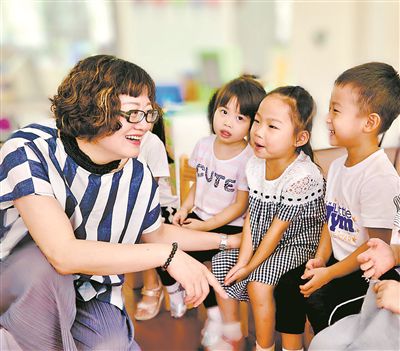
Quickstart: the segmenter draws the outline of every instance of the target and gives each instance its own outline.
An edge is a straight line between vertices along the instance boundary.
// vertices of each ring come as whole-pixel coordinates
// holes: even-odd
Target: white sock
[[[234,341],[238,340],[242,338],[242,334],[240,322],[234,322],[232,323],[224,323],[222,326],[223,335],[230,340],[234,340]]]
[[[215,322],[222,323],[222,318],[220,310],[218,306],[214,306],[206,309],[207,314],[207,318]]]
[[[286,349],[282,347],[282,351],[304,351],[304,348],[303,348],[296,350],[292,350]]]
[[[269,347],[263,348],[256,342],[256,351],[275,351],[275,344],[273,344],[273,345]]]
[[[178,305],[184,303],[184,291],[179,290],[181,289],[180,283],[177,282],[172,285],[166,287],[170,299],[170,303],[174,305]]]

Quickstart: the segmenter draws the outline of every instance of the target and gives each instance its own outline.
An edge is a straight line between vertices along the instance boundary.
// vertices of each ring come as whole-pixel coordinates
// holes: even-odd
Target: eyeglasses
[[[157,120],[159,116],[159,112],[156,110],[150,110],[146,112],[145,112],[141,110],[131,110],[127,111],[119,111],[122,117],[123,117],[130,123],[136,123],[134,124],[141,122],[145,117],[146,122],[151,123],[155,123]]]

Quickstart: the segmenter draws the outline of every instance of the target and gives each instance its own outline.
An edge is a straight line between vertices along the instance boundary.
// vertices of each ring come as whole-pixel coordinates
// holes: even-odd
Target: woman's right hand
[[[172,221],[173,224],[176,225],[180,226],[183,225],[188,215],[188,210],[182,207],[174,214]]]
[[[209,271],[205,265],[199,262],[181,250],[178,249],[167,270],[170,275],[177,281],[180,283],[185,290],[186,294],[185,302],[191,304],[195,307],[201,304],[208,294],[210,285],[214,288],[215,292],[219,294],[222,298],[228,298],[228,296],[222,287],[211,272]]]

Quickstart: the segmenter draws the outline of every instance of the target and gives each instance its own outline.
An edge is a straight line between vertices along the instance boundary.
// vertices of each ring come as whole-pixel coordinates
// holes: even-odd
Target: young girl
[[[150,169],[159,186],[161,213],[163,222],[171,225],[173,216],[178,208],[178,197],[172,194],[171,187],[169,181],[170,174],[169,167],[169,163],[173,163],[173,159],[171,159],[167,153],[165,145],[166,141],[165,136],[164,122],[162,116],[163,112],[161,108],[157,108],[159,111],[159,117],[152,127],[152,130],[147,132],[143,137],[141,141],[139,159],[145,161]],[[143,298],[137,305],[136,310],[134,315],[136,320],[148,320],[154,318],[159,312],[164,297],[163,290],[163,286],[158,277],[156,270],[143,271],[143,279],[144,285],[141,291]],[[180,318],[186,313],[186,306],[184,302],[184,291],[180,288],[180,284],[170,278],[163,282],[167,285],[167,290],[169,295],[171,316],[175,318]]]
[[[283,274],[304,264],[309,258],[314,256],[318,244],[321,228],[325,219],[324,192],[324,180],[317,166],[313,163],[310,137],[315,104],[309,93],[299,86],[278,88],[269,93],[261,103],[251,130],[251,140],[255,155],[249,161],[246,168],[246,173],[249,186],[249,216],[246,217],[240,249],[221,252],[213,258],[212,269],[218,280],[225,285],[226,290],[231,299],[218,301],[221,309],[223,321],[223,339],[209,348],[213,350],[238,349],[241,337],[237,300],[246,301],[250,300],[255,320],[257,350],[274,350],[275,308],[274,289]],[[302,349],[301,334],[291,336],[295,317],[290,314],[283,317],[284,325],[277,325],[277,330],[283,332],[283,348]],[[300,268],[298,275],[303,274]],[[304,327],[304,317],[302,321]]]
[[[244,214],[248,205],[248,188],[244,170],[248,159],[254,154],[246,139],[259,104],[266,94],[261,84],[249,77],[243,76],[228,83],[218,90],[213,108],[213,134],[200,140],[197,144],[189,161],[190,165],[196,169],[196,180],[187,197],[173,219],[173,223],[187,228],[228,234],[241,233],[244,220]],[[204,303],[207,310],[207,319],[206,326],[203,330],[202,346],[208,346],[216,341],[221,335],[221,318],[214,292],[210,292]],[[212,256],[216,254],[217,250],[195,252],[190,255],[201,262],[211,261]]]

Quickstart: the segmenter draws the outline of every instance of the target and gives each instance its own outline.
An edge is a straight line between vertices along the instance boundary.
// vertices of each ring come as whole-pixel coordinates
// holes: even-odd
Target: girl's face
[[[232,98],[226,106],[219,106],[216,110],[214,114],[213,123],[213,127],[216,135],[218,139],[224,143],[229,144],[240,142],[245,138],[248,133],[250,126],[250,117],[240,114],[240,108],[238,104],[236,98]]]
[[[296,148],[295,128],[291,118],[291,110],[289,105],[277,94],[272,94],[263,99],[256,114],[254,122],[251,129],[251,139],[255,154],[257,157],[268,160],[286,158],[289,154],[294,152]]]
[[[122,127],[111,135],[100,138],[93,142],[97,145],[98,160],[99,156],[105,163],[120,159],[134,158],[139,155],[141,139],[145,133],[151,129],[153,123],[148,123],[145,118],[138,123],[129,123],[124,117],[120,117],[119,121]],[[153,109],[147,94],[144,93],[136,98],[128,95],[119,95],[121,106],[121,111],[140,110],[146,112]]]

